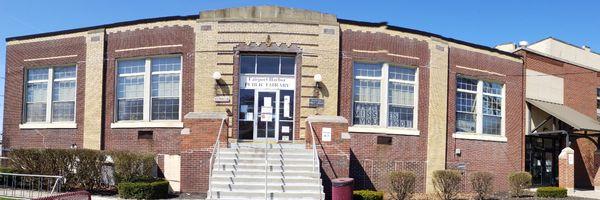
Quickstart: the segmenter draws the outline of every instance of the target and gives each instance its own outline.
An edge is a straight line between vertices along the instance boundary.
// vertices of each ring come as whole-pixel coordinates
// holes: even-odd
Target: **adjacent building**
[[[467,178],[471,172],[487,171],[495,174],[494,186],[498,190],[508,190],[507,177],[511,172],[526,170],[534,172],[538,157],[529,150],[541,137],[532,130],[549,131],[554,129],[535,129],[544,112],[554,116],[544,105],[552,103],[569,107],[587,120],[583,125],[570,124],[580,132],[599,130],[597,122],[588,120],[596,116],[596,111],[592,108],[595,96],[589,96],[598,86],[595,72],[583,75],[589,83],[567,75],[529,76],[533,74],[554,74],[554,64],[564,73],[593,71],[594,67],[586,61],[550,58],[534,45],[508,52],[431,33],[379,23],[339,19],[334,15],[305,10],[271,6],[257,6],[204,11],[197,15],[154,18],[17,37],[7,38],[6,85],[4,119],[4,147],[8,149],[25,148],[76,148],[156,152],[160,172],[170,181],[174,191],[205,193],[208,189],[214,144],[224,148],[260,142],[306,144],[308,149],[317,140],[321,172],[326,194],[332,178],[353,177],[357,188],[385,189],[387,176],[393,171],[412,171],[418,176],[417,188],[419,192],[432,192],[431,176],[436,169],[458,169]],[[593,179],[598,166],[592,167],[594,146],[583,137],[574,139],[580,153],[575,163],[584,163],[587,171],[578,173]],[[555,138],[556,147],[551,152],[554,159],[564,146],[564,140]],[[540,93],[537,87],[555,88],[557,93]],[[468,190],[469,184],[465,182],[463,189]]]

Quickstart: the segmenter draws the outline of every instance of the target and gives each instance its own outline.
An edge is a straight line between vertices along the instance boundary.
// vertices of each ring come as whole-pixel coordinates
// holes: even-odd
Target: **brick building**
[[[474,171],[492,171],[496,177],[494,184],[497,190],[508,190],[506,178],[510,172],[525,170],[525,69],[521,55],[425,32],[390,25],[339,19],[333,15],[304,10],[269,6],[258,6],[205,11],[198,15],[155,18],[40,34],[7,38],[7,51],[4,138],[4,148],[78,148],[156,152],[159,167],[175,191],[204,193],[209,190],[209,182],[221,173],[221,166],[209,178],[215,143],[226,156],[228,149],[257,144],[277,145],[281,148],[302,146],[302,151],[316,151],[321,170],[317,170],[327,195],[331,178],[355,177],[355,188],[385,189],[387,175],[393,171],[412,171],[418,176],[418,192],[434,191],[430,180],[435,169],[458,169],[466,178]],[[470,185],[465,181],[464,190]]]
[[[554,38],[547,38],[529,45],[523,43],[518,48],[513,44],[508,44],[497,46],[501,49],[518,54],[523,56],[526,78],[526,100],[527,104],[526,117],[526,157],[525,169],[532,173],[534,185],[540,186],[553,185],[560,185],[569,188],[591,188],[600,185],[599,178],[597,174],[600,163],[600,153],[598,149],[598,137],[600,130],[597,120],[600,112],[600,55],[591,51],[589,47],[578,47]],[[568,163],[574,167],[574,174],[569,179],[561,178],[561,166],[559,155],[567,147],[572,148],[573,154]],[[593,179],[597,179],[595,185]]]

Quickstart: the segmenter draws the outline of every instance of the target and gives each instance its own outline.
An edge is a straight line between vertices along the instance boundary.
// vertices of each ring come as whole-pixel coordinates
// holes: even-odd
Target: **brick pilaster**
[[[188,113],[184,118],[184,128],[182,132],[180,147],[181,151],[181,192],[192,193],[204,193],[208,191],[208,186],[211,152],[221,129],[220,139],[221,143],[220,147],[227,147],[227,137],[228,125],[226,113],[202,112],[195,113]]]
[[[325,195],[331,195],[331,180],[337,178],[349,177],[350,157],[350,136],[348,132],[348,122],[344,117],[338,116],[309,116],[307,119],[307,125],[308,129],[306,135],[307,148],[312,148],[313,135],[311,132],[310,127],[312,127],[312,131],[314,131],[316,147],[320,161],[321,176],[323,183]],[[327,142],[328,138],[324,140],[324,129],[331,129],[331,139]]]
[[[574,150],[569,147],[567,147],[563,149],[559,155],[559,187],[567,188],[569,190],[573,190],[574,188],[574,178],[575,174],[574,167]]]

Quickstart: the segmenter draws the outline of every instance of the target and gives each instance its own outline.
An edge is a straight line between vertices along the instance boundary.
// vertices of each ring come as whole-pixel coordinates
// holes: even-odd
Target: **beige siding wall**
[[[104,29],[90,31],[86,36],[86,59],[85,82],[85,103],[83,128],[84,132],[83,147],[89,149],[94,149],[101,150],[102,110],[102,93],[97,91],[103,91],[103,76],[104,72],[103,68],[104,64]]]
[[[228,109],[233,110],[232,105],[217,105],[214,101],[214,97],[218,95],[224,95],[232,97],[233,92],[233,48],[240,43],[258,43],[265,42],[269,36],[272,43],[298,44],[302,50],[302,66],[296,66],[301,68],[302,73],[301,82],[302,89],[295,94],[301,96],[301,107],[299,111],[302,118],[298,126],[301,130],[301,136],[303,135],[306,117],[314,114],[337,115],[338,81],[339,26],[313,24],[241,21],[231,22],[206,22],[200,21],[197,28],[196,39],[196,62],[194,111],[198,112],[209,111],[224,111]],[[316,74],[321,74],[323,78],[323,84],[328,88],[328,94],[319,96],[325,100],[325,108],[321,109],[308,108],[308,99],[313,97],[313,88],[315,83],[312,77]],[[215,87],[216,83],[211,76],[216,71],[221,72],[223,81],[227,84],[226,89]],[[332,34],[325,34],[323,29],[332,29],[336,32]]]

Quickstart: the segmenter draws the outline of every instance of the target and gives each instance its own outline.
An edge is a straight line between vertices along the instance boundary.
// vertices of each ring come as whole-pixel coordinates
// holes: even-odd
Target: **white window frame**
[[[382,65],[381,77],[352,76],[352,80],[358,79],[367,80],[380,80],[380,96],[379,125],[353,125],[349,128],[349,132],[366,133],[379,133],[390,134],[413,135],[419,135],[420,133],[418,129],[419,97],[419,68],[417,67],[402,65],[398,65],[391,63],[379,63],[355,61],[352,66],[352,70],[354,70],[354,64],[359,63],[378,64]],[[413,84],[414,91],[413,104],[413,126],[409,128],[407,127],[389,127],[388,124],[389,103],[388,98],[389,93],[388,88],[389,82]],[[397,80],[389,80],[389,66],[415,69],[415,81]],[[352,86],[351,120],[354,121],[354,84]]]
[[[78,67],[76,64],[70,65],[58,65],[39,67],[25,68],[24,72],[23,99],[23,105],[22,124],[19,125],[20,129],[50,129],[57,128],[64,129],[77,128],[76,122],[77,116],[77,92],[75,92],[74,101],[74,111],[73,121],[64,121],[54,122],[52,119],[53,93],[53,86],[55,81],[75,81],[75,90],[77,90],[77,75]],[[27,122],[27,84],[32,83],[43,83],[47,83],[46,110],[45,122]],[[75,77],[69,78],[54,79],[54,69],[62,67],[75,67]],[[30,69],[35,69],[38,68],[48,68],[48,79],[44,80],[34,80],[32,81],[28,80],[28,74]]]
[[[183,56],[180,54],[172,54],[166,55],[145,57],[141,57],[118,59],[115,62],[115,68],[114,72],[115,76],[114,83],[114,100],[113,98],[114,106],[113,123],[111,123],[111,128],[162,128],[160,127],[169,128],[183,128],[182,117],[182,81],[184,65],[183,62]],[[151,81],[152,75],[157,75],[160,74],[179,74],[179,112],[178,119],[170,120],[151,120],[152,112],[152,101],[153,97],[151,95]],[[119,77],[134,76],[138,76],[144,74],[143,111],[143,120],[118,120],[118,93],[117,95],[118,81]],[[179,57],[180,61],[180,71],[170,71],[152,72],[152,67],[151,60],[155,58],[172,58],[175,57]],[[143,73],[119,75],[118,70],[118,62],[127,60],[145,60],[145,69]]]
[[[478,81],[477,82],[477,91],[466,90],[456,87],[456,93],[461,92],[467,93],[476,94],[475,103],[476,125],[476,132],[462,132],[454,130],[456,132],[452,135],[455,138],[477,140],[483,140],[503,142],[507,141],[505,134],[506,124],[505,126],[506,114],[506,85],[497,81],[489,80],[484,80],[470,77],[466,76],[458,75],[456,78],[456,82],[458,82],[458,78],[464,78]],[[487,134],[483,133],[483,98],[484,94],[483,89],[484,82],[495,83],[502,85],[501,94],[496,94],[484,93],[488,96],[501,97],[501,130],[499,135]],[[459,111],[455,110],[455,116]],[[456,116],[454,122],[456,125]],[[456,107],[456,99],[455,101],[455,109]]]

